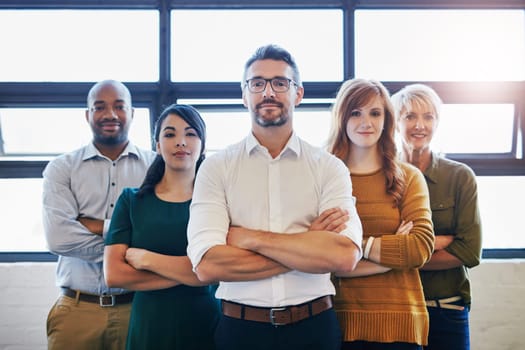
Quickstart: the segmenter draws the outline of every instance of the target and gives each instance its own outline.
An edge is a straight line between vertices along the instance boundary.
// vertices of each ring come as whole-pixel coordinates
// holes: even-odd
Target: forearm
[[[345,236],[327,231],[310,231],[302,233],[288,234],[283,234],[260,231],[256,231],[252,238],[245,241],[246,245],[244,248],[251,250],[278,262],[292,269],[309,273],[349,272],[354,269],[360,256],[359,249],[350,239]]]
[[[358,263],[356,267],[353,271],[345,273],[334,273],[338,277],[361,277],[379,274],[387,272],[392,269],[381,265],[365,259],[361,259]]]
[[[216,281],[225,281],[229,282],[240,281],[252,281],[272,277],[290,271],[290,269],[273,260],[253,252],[235,247],[226,245],[218,245],[209,249],[203,257],[196,269],[197,276],[202,281],[209,283]]]
[[[75,220],[68,221],[55,217],[44,225],[47,247],[53,254],[81,259],[93,263],[99,263],[103,261],[104,242],[101,236],[93,234],[77,221]],[[59,219],[61,224],[58,223]]]
[[[207,284],[200,281],[194,272],[193,273],[191,262],[187,256],[173,256],[156,253],[148,251],[144,256],[143,262],[143,266],[139,267],[143,270],[151,271],[163,277],[177,282],[181,284],[192,286],[202,286]]]
[[[138,291],[163,289],[179,285],[180,283],[176,281],[168,279],[152,272],[137,270],[125,263],[120,264],[120,266],[115,266],[108,268],[104,267],[106,282],[109,287],[115,287]]]
[[[162,289],[178,285],[179,283],[176,281],[168,279],[152,272],[137,270],[126,262],[124,258],[124,254],[127,247],[118,243],[117,245],[106,246],[104,256],[104,275],[106,282],[109,287],[115,287],[133,290],[151,290]]]
[[[79,213],[79,207],[75,193],[73,193],[69,185],[69,176],[67,165],[53,163],[44,171],[43,192],[43,213],[42,220],[48,249],[54,254],[76,258],[91,262],[97,263],[102,262],[104,246],[102,237],[91,232],[77,220]]]
[[[92,233],[101,236],[103,236],[104,223],[104,220],[95,219],[86,217],[78,217],[77,220],[83,225]]]
[[[445,250],[436,250],[432,255],[430,261],[425,264],[420,270],[443,270],[455,268],[463,265],[463,262],[453,255],[449,253]]]

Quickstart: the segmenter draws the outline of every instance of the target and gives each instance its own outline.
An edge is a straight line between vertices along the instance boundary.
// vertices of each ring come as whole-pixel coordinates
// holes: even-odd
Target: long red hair
[[[328,151],[346,163],[348,159],[350,151],[353,145],[346,133],[346,127],[352,111],[357,108],[365,106],[375,97],[380,97],[383,102],[385,119],[384,124],[384,129],[378,142],[379,150],[382,156],[383,169],[386,179],[386,184],[387,192],[393,196],[395,206],[399,205],[404,193],[405,183],[404,175],[399,165],[397,154],[397,147],[395,141],[395,117],[393,108],[388,91],[381,82],[375,80],[361,79],[348,80],[342,84],[337,94],[335,102],[332,108],[332,122],[330,135],[328,141]]]

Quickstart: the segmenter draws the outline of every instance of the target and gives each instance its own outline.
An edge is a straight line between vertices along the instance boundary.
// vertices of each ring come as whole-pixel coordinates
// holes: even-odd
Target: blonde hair
[[[394,206],[398,206],[403,196],[405,185],[405,178],[397,159],[397,148],[395,142],[395,118],[393,108],[388,91],[381,82],[375,80],[361,79],[346,80],[341,86],[337,94],[335,102],[332,108],[332,122],[330,134],[328,141],[328,151],[346,163],[351,149],[353,145],[346,133],[346,126],[351,115],[352,110],[366,105],[373,97],[380,97],[383,103],[385,119],[384,124],[384,128],[378,142],[378,146],[382,156],[383,165],[383,169],[386,179],[386,184],[387,192],[394,197]]]
[[[440,116],[442,102],[438,94],[429,86],[422,84],[412,84],[404,87],[396,93],[392,95],[391,100],[397,120],[400,118],[403,111],[410,112],[414,106],[419,107],[426,107],[434,110],[435,116],[439,121],[439,114]]]

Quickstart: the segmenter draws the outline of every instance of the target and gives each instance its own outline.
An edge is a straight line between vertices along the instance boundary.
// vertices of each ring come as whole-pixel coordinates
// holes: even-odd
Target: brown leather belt
[[[102,307],[110,307],[123,304],[128,304],[132,301],[134,293],[127,293],[116,295],[96,295],[81,293],[66,287],[61,287],[62,294],[71,298],[76,299],[78,294],[78,300],[85,302],[93,303],[98,304]]]
[[[222,300],[222,311],[224,315],[229,317],[246,320],[260,322],[270,323],[275,326],[280,326],[298,322],[318,314],[333,307],[332,296],[324,296],[303,304],[291,306],[269,308],[249,306]]]

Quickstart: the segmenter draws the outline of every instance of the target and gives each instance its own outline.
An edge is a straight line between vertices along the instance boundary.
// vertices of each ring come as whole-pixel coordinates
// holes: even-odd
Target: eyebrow
[[[96,100],[92,103],[95,105],[100,104],[105,104],[106,102],[102,100]],[[119,100],[115,100],[115,103],[126,103],[126,101],[121,99],[117,99]]]
[[[176,128],[172,126],[167,126],[162,129],[163,131],[167,130],[171,130],[176,131]],[[196,129],[190,126],[187,127],[185,127],[184,130],[188,130],[192,129],[194,130]]]
[[[291,78],[289,78],[285,76],[275,76],[271,78],[264,78],[263,76],[259,75],[258,76],[254,76],[250,78],[246,79],[248,80],[253,79],[265,79],[269,80],[274,79],[289,79],[294,80]]]

